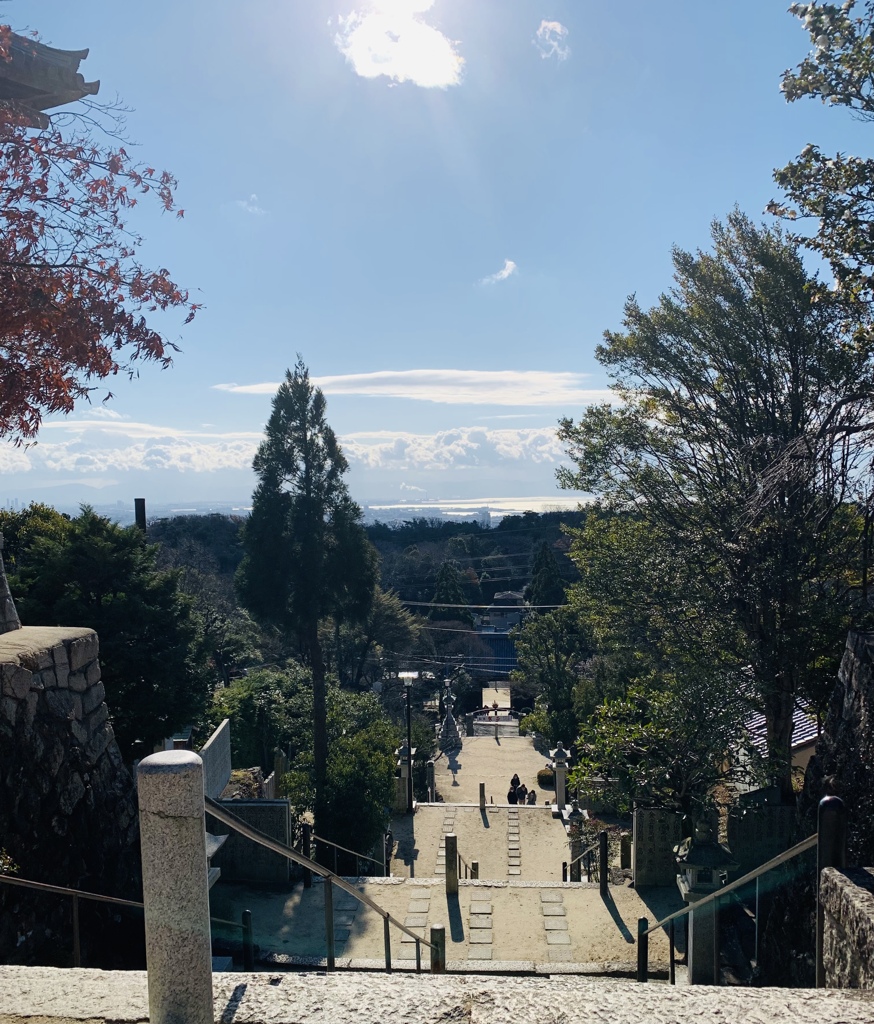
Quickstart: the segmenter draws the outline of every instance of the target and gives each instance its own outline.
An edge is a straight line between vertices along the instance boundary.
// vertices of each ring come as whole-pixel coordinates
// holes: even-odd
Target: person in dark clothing
[[[520,784],[520,779],[518,774],[514,774],[511,780],[510,784],[513,789],[518,788]]]
[[[516,791],[517,803],[522,804],[526,803],[527,796],[528,792],[527,787],[522,783],[517,787]]]
[[[508,792],[507,799],[509,804],[517,804],[517,792],[515,787],[511,786]]]

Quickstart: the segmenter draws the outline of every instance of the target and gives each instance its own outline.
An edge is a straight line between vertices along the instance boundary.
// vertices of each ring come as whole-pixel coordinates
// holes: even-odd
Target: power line
[[[451,604],[435,602],[409,601],[401,599],[401,603],[411,606],[441,608],[480,609],[523,611],[543,609],[556,609],[566,606],[557,604],[543,605],[527,605],[523,606],[513,605],[471,604]]]

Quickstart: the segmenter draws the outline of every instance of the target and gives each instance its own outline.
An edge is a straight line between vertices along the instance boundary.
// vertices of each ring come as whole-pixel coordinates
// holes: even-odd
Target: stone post
[[[555,782],[555,798],[556,808],[560,811],[565,807],[567,802],[566,795],[566,784],[567,778],[568,756],[561,741],[559,741],[556,750],[552,751],[551,754],[554,766]]]
[[[441,924],[431,925],[430,934],[431,973],[446,973],[446,951],[445,926]]]
[[[457,837],[455,833],[450,833],[445,836],[445,868],[446,890],[447,895],[458,895],[458,868]]]
[[[485,783],[481,782],[479,785],[479,805],[481,810],[485,810],[486,802]]]
[[[152,1024],[213,1024],[212,966],[203,791],[203,765],[200,757],[190,751],[176,750],[152,755],[142,760],[137,769],[139,799],[149,1005],[149,1017]]]

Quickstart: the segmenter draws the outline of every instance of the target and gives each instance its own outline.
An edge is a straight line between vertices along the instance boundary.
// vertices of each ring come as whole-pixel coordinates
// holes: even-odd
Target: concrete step
[[[447,1020],[473,1024],[552,1024],[558,1020],[583,1024],[764,1024],[870,1024],[874,1017],[874,994],[849,991],[680,987],[563,977],[537,978],[344,973],[283,975],[230,973],[213,975],[214,1021],[233,1020],[234,1024],[290,1024],[304,1020],[309,1024],[409,1024],[446,1024]],[[15,1024],[36,1018],[43,1024],[77,1021],[137,1024],[149,1018],[146,973],[15,967],[0,967],[0,1021]]]

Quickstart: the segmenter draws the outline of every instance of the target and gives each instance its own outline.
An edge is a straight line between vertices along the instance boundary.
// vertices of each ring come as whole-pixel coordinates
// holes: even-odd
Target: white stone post
[[[191,751],[175,750],[152,755],[142,760],[137,769],[139,798],[149,1004],[150,1024],[213,1024],[212,962],[204,815],[203,762]]]
[[[551,752],[553,762],[555,779],[555,799],[556,807],[559,812],[564,808],[567,802],[566,795],[566,784],[568,769],[568,755],[563,746],[562,742],[559,740],[557,749]]]

